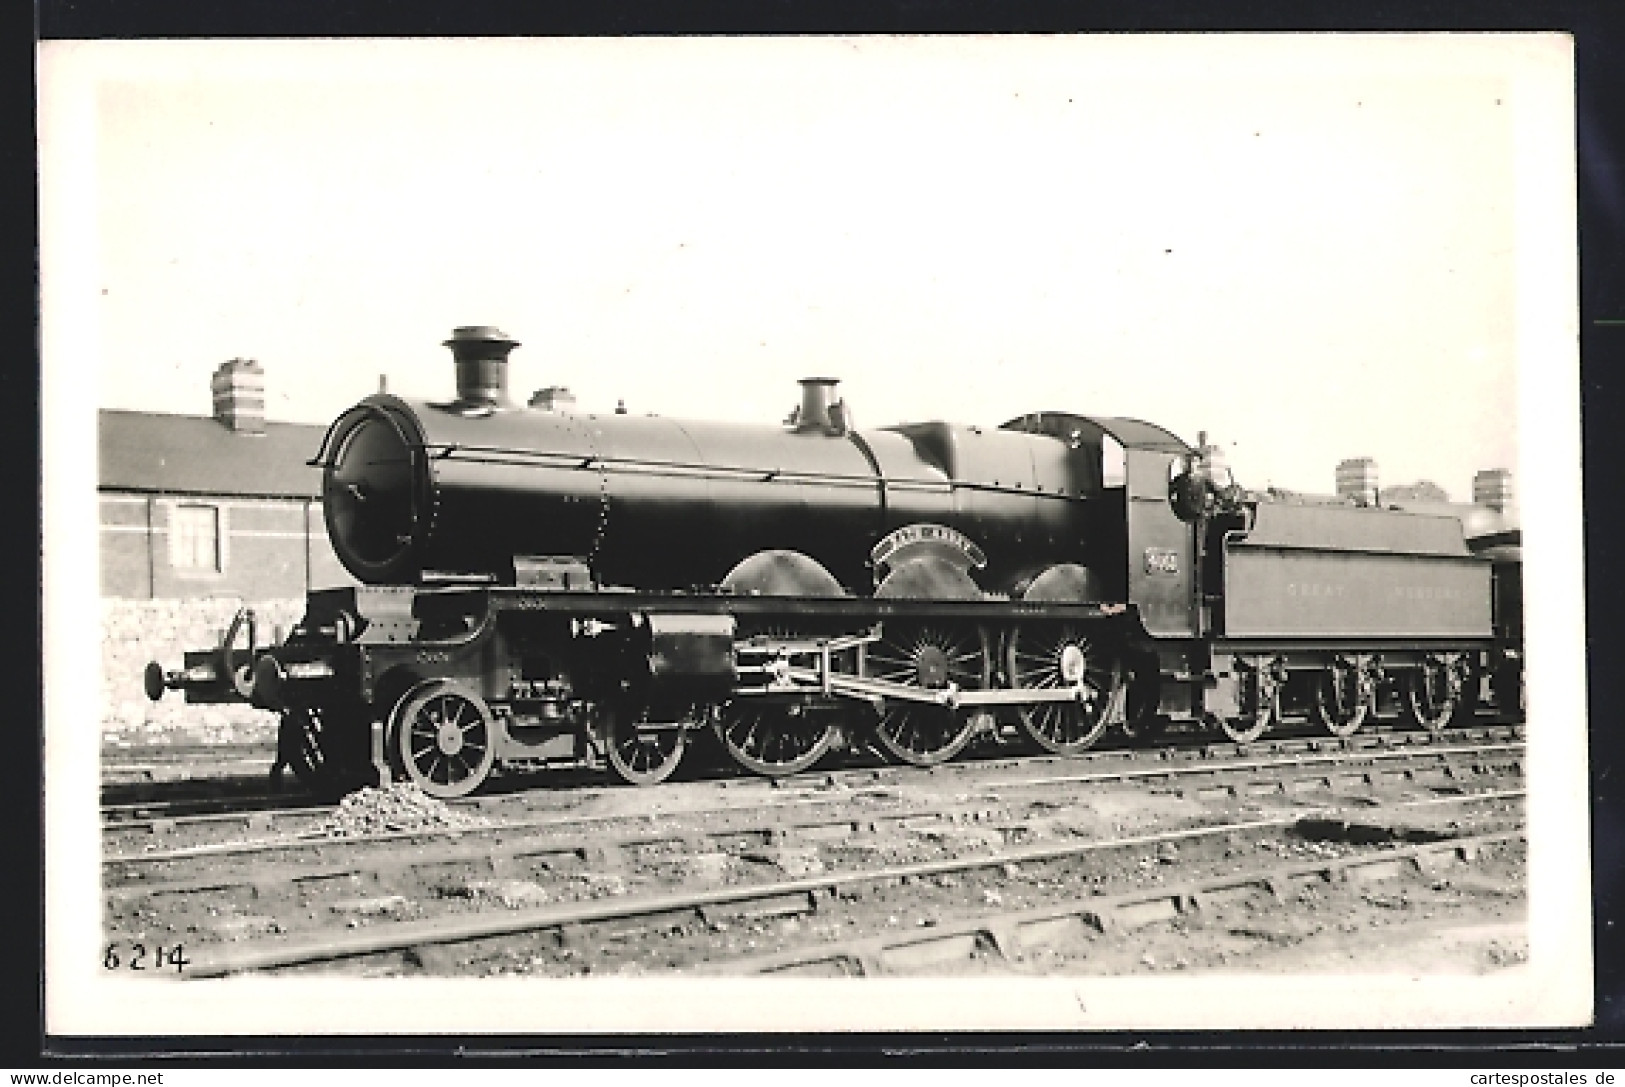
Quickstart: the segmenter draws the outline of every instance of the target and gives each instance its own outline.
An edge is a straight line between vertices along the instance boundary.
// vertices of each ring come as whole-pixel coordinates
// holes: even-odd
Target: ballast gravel
[[[346,796],[332,813],[317,826],[315,833],[334,838],[353,837],[392,831],[407,831],[437,828],[476,828],[490,825],[486,817],[454,808],[442,801],[427,795],[414,782],[398,782],[381,789],[368,787]]]

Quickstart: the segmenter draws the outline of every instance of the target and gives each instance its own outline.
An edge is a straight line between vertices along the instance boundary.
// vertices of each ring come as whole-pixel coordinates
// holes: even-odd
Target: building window
[[[170,562],[176,570],[199,573],[221,573],[224,567],[219,507],[213,505],[191,504],[179,504],[171,508],[169,532]]]

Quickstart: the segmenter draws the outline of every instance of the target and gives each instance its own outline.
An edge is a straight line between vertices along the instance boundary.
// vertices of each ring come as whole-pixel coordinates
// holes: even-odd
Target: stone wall
[[[181,668],[184,651],[214,647],[244,599],[225,596],[184,599],[134,600],[102,599],[101,720],[103,742],[118,745],[173,741],[231,743],[267,740],[275,735],[276,715],[244,705],[190,705],[181,692],[169,691],[159,703],[148,701],[143,689],[143,672],[148,661],[157,660],[167,669]],[[304,613],[303,599],[247,600],[256,613],[259,643],[270,643],[275,626],[284,634]]]

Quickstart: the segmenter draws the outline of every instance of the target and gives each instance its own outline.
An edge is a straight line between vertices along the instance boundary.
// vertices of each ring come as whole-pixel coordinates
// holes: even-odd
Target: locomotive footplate
[[[1137,610],[1132,604],[1010,600],[990,597],[977,600],[850,597],[806,597],[750,596],[708,592],[588,591],[547,591],[508,586],[489,586],[476,589],[462,587],[419,590],[412,612],[421,620],[510,612],[538,612],[567,615],[601,616],[609,612],[732,615],[741,619],[790,617],[849,621],[861,626],[892,617],[913,621],[964,620],[993,623],[1031,619],[1058,621],[1086,621],[1113,618],[1137,619]]]

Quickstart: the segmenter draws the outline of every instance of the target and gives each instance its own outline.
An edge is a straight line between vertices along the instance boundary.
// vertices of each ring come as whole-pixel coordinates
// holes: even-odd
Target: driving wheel
[[[811,713],[800,703],[771,702],[760,699],[741,699],[723,708],[715,725],[716,735],[733,761],[750,772],[767,776],[784,776],[809,769],[830,749],[836,737],[837,727],[827,716]]]
[[[985,688],[991,672],[984,636],[976,628],[900,624],[888,630],[881,641],[868,647],[864,657],[864,674],[871,678],[932,690]],[[874,741],[885,756],[915,766],[933,766],[952,758],[968,743],[974,720],[960,707],[893,697],[882,702],[875,725]]]
[[[1028,737],[1042,749],[1056,755],[1077,755],[1092,747],[1106,728],[1109,708],[1122,680],[1116,658],[1075,627],[1012,629],[1007,642],[1006,663],[1012,689],[1078,691],[1077,700],[1017,706],[1020,725]]]

